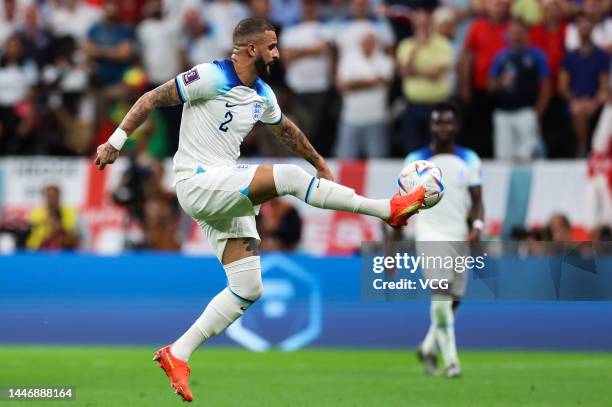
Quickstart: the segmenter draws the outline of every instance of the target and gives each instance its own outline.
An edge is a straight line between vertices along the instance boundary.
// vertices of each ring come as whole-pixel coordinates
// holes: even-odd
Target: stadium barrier
[[[18,254],[0,257],[0,344],[137,344],[156,345],[171,342],[195,320],[205,305],[226,283],[225,274],[215,258],[145,253],[124,255],[116,257],[72,254]],[[423,338],[429,323],[429,304],[425,301],[384,302],[363,300],[360,291],[360,257],[314,257],[299,255],[264,254],[262,258],[265,291],[263,298],[252,307],[241,321],[221,336],[211,340],[214,345],[239,345],[259,351],[275,348],[288,351],[306,347],[358,347],[411,348]],[[466,301],[459,310],[457,328],[458,345],[464,348],[612,350],[612,302],[568,302]],[[612,258],[606,258],[601,267],[612,271]]]

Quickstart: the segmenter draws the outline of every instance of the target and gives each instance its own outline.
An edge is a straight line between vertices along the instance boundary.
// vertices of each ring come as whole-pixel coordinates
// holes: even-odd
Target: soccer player
[[[439,167],[444,177],[445,189],[443,199],[435,206],[421,212],[415,223],[415,236],[417,243],[417,253],[433,254],[437,256],[448,256],[469,255],[466,244],[461,242],[478,240],[483,226],[483,207],[481,195],[481,164],[478,155],[472,150],[456,145],[455,138],[460,128],[460,124],[457,107],[449,103],[440,103],[433,107],[430,116],[430,125],[432,140],[430,145],[410,153],[405,160],[405,164],[418,160],[427,160]],[[430,312],[431,323],[426,336],[417,351],[418,358],[424,365],[426,374],[438,375],[437,358],[437,349],[442,353],[448,378],[461,376],[461,370],[455,342],[454,323],[455,313],[466,288],[467,272],[458,273],[451,270],[423,270],[425,277],[449,279],[449,289],[433,290]]]
[[[261,203],[282,195],[291,195],[315,207],[345,211],[378,217],[394,227],[401,227],[422,205],[425,189],[419,188],[408,195],[376,200],[357,195],[354,190],[335,183],[325,160],[316,152],[302,132],[282,113],[272,90],[260,77],[269,74],[271,66],[278,61],[277,37],[272,25],[264,19],[250,18],[241,21],[233,31],[234,48],[231,59],[200,64],[140,97],[107,142],[98,147],[95,162],[101,169],[115,161],[128,135],[144,122],[154,108],[183,103],[183,109],[178,150],[174,157],[174,182],[179,202],[184,210],[200,225],[227,275],[228,286],[215,296],[192,326],[172,344],[159,350],[154,358],[169,377],[172,386],[184,400],[191,401],[193,396],[188,386],[190,370],[187,362],[191,354],[201,343],[222,332],[245,312],[263,293],[258,247],[260,239],[255,225],[255,216]],[[316,176],[312,176],[298,166],[286,164],[270,165],[236,165],[241,142],[257,122],[265,123],[287,147],[310,163],[316,170]]]

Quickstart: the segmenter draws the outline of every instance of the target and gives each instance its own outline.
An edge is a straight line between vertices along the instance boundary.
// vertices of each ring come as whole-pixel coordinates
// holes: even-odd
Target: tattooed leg
[[[194,350],[208,339],[221,333],[236,320],[241,317],[248,308],[262,295],[263,289],[261,274],[260,258],[257,254],[258,250],[257,240],[252,238],[228,239],[223,256],[223,267],[227,276],[227,286],[213,298],[201,315],[187,331],[173,343],[171,350],[173,355],[182,360],[188,360]]]
[[[244,258],[252,256],[259,256],[259,243],[257,239],[253,238],[236,238],[234,239],[228,239],[222,257],[222,264],[225,265]]]

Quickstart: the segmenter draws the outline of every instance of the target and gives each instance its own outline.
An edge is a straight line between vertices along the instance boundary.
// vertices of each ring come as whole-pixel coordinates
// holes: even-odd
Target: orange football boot
[[[159,367],[164,370],[170,381],[171,387],[175,389],[175,393],[180,395],[184,401],[191,402],[193,399],[193,395],[189,388],[188,383],[190,372],[190,368],[188,363],[177,358],[170,352],[171,344],[155,352],[153,360],[158,362]]]
[[[396,228],[406,226],[408,218],[417,213],[421,207],[425,198],[425,189],[422,185],[405,195],[400,195],[397,193],[390,199],[391,215],[386,221],[391,227]]]

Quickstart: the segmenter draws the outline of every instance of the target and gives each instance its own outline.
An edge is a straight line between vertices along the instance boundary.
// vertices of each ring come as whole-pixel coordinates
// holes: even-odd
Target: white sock
[[[437,328],[433,321],[430,325],[426,335],[421,345],[421,350],[426,354],[433,354],[437,353],[435,333]]]
[[[262,295],[262,288],[260,262],[259,256],[251,256],[228,264],[224,266],[228,279],[228,288],[226,288],[213,298],[199,318],[195,322],[180,338],[175,341],[171,348],[172,354],[179,359],[187,361],[193,352],[204,342],[210,338],[220,334],[246,311],[250,305]]]
[[[291,195],[313,206],[324,209],[331,209],[374,216],[386,220],[390,215],[390,205],[388,199],[370,199],[359,195],[352,189],[325,179],[319,179],[310,175],[297,165],[287,164],[275,164],[273,168],[273,174],[276,188],[278,195]]]
[[[454,328],[454,315],[452,309],[452,300],[448,299],[449,300],[436,300],[432,301],[433,314],[437,327],[435,331],[435,336],[437,344],[442,354],[445,364],[446,369],[453,364],[459,364],[456,346]]]

